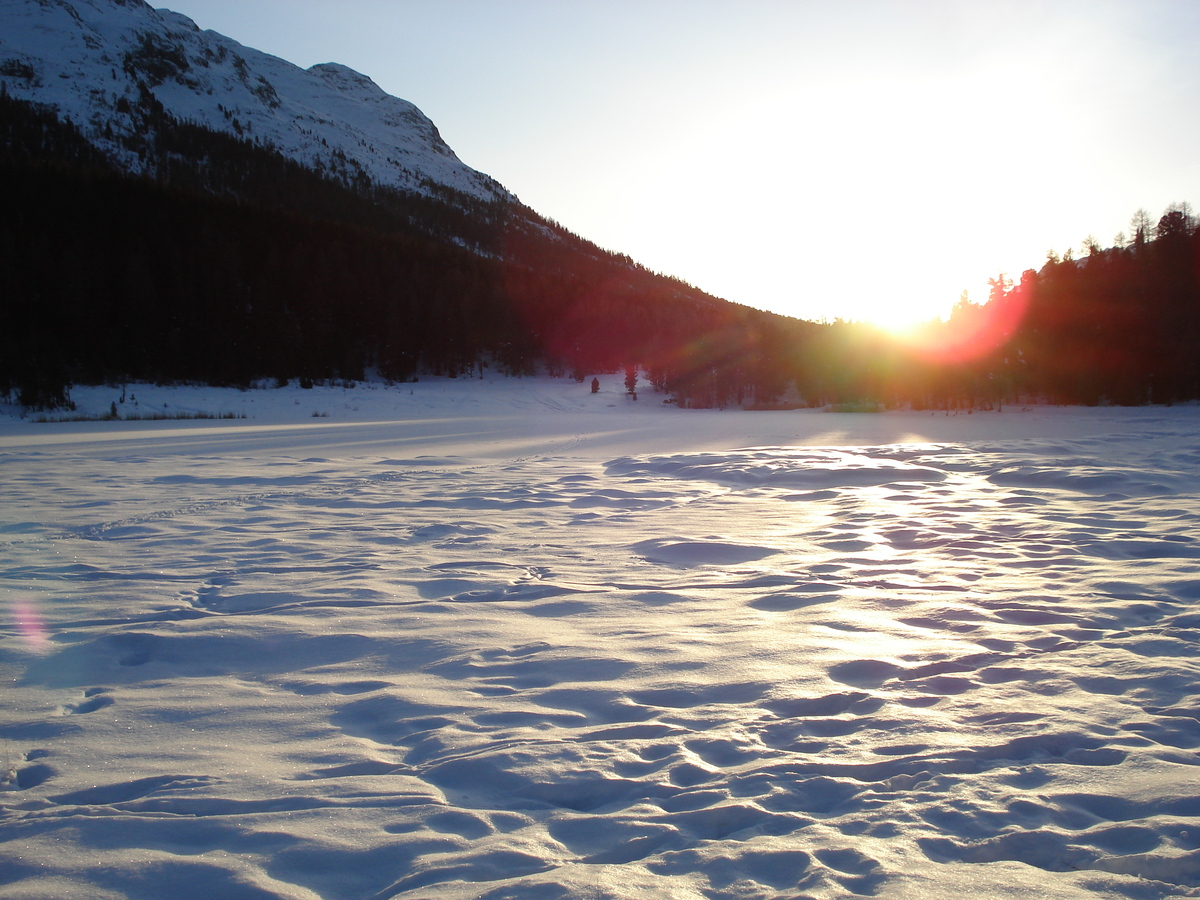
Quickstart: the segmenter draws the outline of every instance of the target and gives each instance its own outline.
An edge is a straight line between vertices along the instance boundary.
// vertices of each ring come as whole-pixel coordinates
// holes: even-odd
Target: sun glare
[[[912,303],[896,302],[888,302],[865,305],[861,313],[853,318],[866,324],[897,336],[904,336],[939,316],[940,310],[921,301],[925,298],[914,298]]]

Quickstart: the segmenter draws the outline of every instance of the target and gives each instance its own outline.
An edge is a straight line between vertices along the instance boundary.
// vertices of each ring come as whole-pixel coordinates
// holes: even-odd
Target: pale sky
[[[331,61],[346,64],[425,111],[463,162],[496,178],[531,207],[590,240],[731,301],[809,319],[907,320],[945,314],[964,290],[985,301],[987,277],[1041,267],[1048,251],[1076,250],[1090,234],[1107,247],[1140,207],[1156,220],[1170,202],[1200,200],[1200,0],[505,0],[173,0],[165,4],[208,28],[302,66]]]

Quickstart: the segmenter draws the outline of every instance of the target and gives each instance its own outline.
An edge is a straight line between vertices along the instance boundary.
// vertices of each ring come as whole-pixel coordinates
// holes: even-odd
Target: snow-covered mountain
[[[127,139],[145,129],[138,112],[155,101],[176,118],[258,141],[307,166],[348,176],[365,175],[378,184],[421,193],[435,193],[440,185],[485,201],[512,198],[494,179],[463,164],[442,139],[433,123],[415,105],[386,93],[366,76],[333,62],[304,69],[211,31],[201,31],[189,18],[168,10],[156,10],[141,0],[5,0],[0,5],[0,86],[9,96],[52,106],[124,170],[139,172],[148,164]]]
[[[0,394],[15,391],[24,407],[54,408],[68,403],[67,384],[136,379],[246,385],[262,377],[283,381],[362,380],[370,371],[397,382],[427,374],[456,376],[493,366],[508,374],[604,372],[637,365],[654,368],[654,383],[691,405],[776,397],[787,383],[753,358],[759,347],[797,347],[791,325],[713,297],[595,245],[525,206],[491,178],[464,165],[442,140],[432,122],[410,103],[388,95],[365,76],[334,63],[300,68],[136,0],[0,0],[0,191],[7,217],[23,225],[9,233],[0,273]]]

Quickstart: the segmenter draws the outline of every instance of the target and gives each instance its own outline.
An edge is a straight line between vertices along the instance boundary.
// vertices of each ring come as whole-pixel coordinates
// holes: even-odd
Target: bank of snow
[[[676,411],[650,395],[627,401],[615,376],[596,395],[571,381],[429,382],[384,388],[220,392],[129,386],[140,407],[248,414],[245,420],[36,424],[11,417],[0,423],[0,589],[9,614],[0,641],[6,699],[0,717],[11,773],[0,772],[0,896],[381,898],[1200,897],[1200,724],[1196,653],[1200,635],[1200,412],[1194,409],[1012,411],[964,416]],[[75,390],[80,406],[103,413],[120,389]]]

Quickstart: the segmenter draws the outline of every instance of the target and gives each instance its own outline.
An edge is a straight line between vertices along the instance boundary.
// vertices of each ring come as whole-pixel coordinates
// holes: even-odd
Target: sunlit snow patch
[[[783,448],[749,450],[732,453],[691,453],[640,458],[626,457],[613,460],[608,465],[609,474],[631,477],[659,478],[664,477],[710,481],[725,485],[820,489],[859,486],[878,486],[902,482],[933,483],[944,481],[946,474],[938,469],[880,456],[841,450],[817,450]]]

